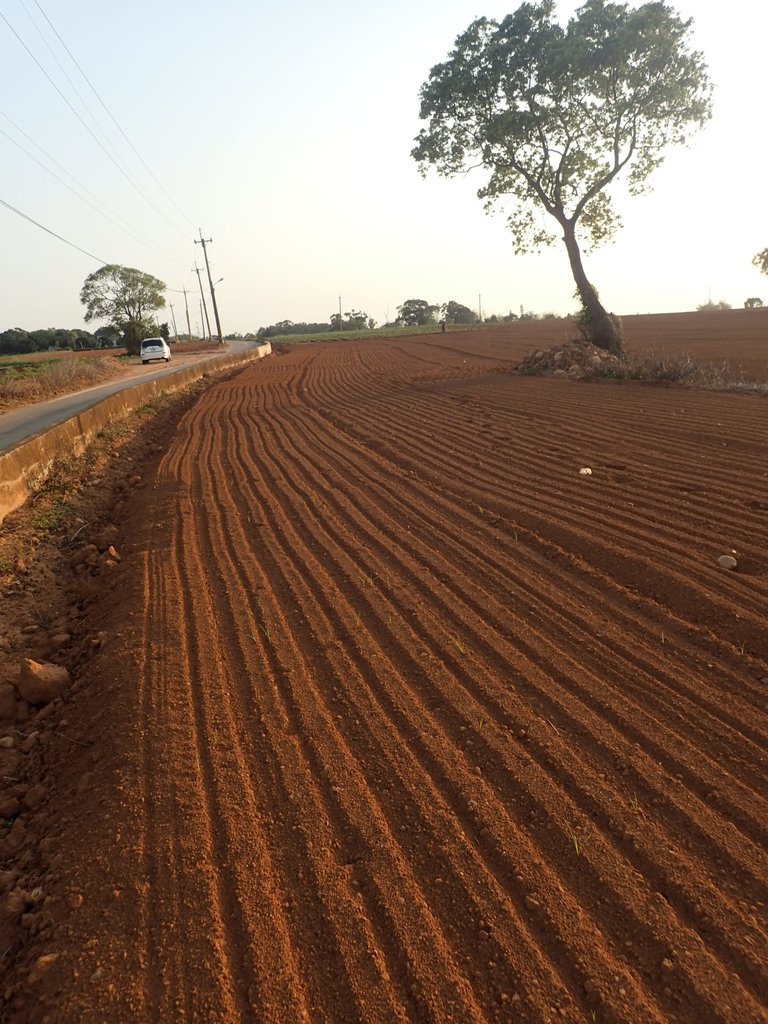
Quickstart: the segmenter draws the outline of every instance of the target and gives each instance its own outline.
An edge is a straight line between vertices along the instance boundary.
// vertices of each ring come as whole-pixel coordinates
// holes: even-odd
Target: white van
[[[147,338],[141,342],[140,352],[142,364],[145,364],[153,360],[164,360],[169,363],[171,356],[171,352],[169,346],[163,338],[159,337],[157,338]]]

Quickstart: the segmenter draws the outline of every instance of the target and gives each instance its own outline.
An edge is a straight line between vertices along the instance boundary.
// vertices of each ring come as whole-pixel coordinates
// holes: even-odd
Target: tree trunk
[[[596,291],[587,278],[582,263],[581,255],[575,234],[575,225],[569,222],[563,224],[564,239],[577,289],[585,314],[580,324],[582,331],[589,342],[618,356],[623,352],[623,339],[619,320],[607,312],[600,301]]]

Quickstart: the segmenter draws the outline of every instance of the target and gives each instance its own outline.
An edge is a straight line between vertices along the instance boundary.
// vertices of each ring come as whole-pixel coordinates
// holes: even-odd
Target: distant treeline
[[[54,328],[29,331],[17,328],[0,332],[0,355],[26,354],[53,349],[65,350],[63,349],[78,350],[105,347],[108,343],[85,330],[73,330]]]
[[[285,320],[269,326],[260,328],[257,333],[257,338],[268,338],[276,336],[289,335],[299,335],[327,333],[334,329],[329,322],[321,323],[295,323],[289,320]]]

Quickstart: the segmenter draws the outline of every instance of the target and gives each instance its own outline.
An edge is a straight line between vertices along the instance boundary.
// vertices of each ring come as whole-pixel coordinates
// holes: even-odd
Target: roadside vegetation
[[[85,357],[73,355],[48,359],[0,359],[0,412],[17,406],[43,401],[66,393],[80,390],[115,378],[123,373],[125,364],[111,354]]]

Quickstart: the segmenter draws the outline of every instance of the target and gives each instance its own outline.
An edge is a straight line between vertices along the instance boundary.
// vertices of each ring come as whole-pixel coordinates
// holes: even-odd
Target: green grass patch
[[[24,362],[6,362],[0,361],[0,385],[6,384],[15,381],[38,378],[49,372],[54,361]]]
[[[70,504],[63,500],[58,498],[46,503],[45,507],[38,510],[33,518],[33,525],[37,529],[52,533],[57,531],[71,518],[75,515],[75,510]]]
[[[322,332],[314,334],[290,334],[273,336],[262,340],[264,342],[286,344],[300,344],[322,342],[371,340],[409,336],[434,334],[442,332],[439,324],[414,327],[387,327],[336,332]],[[471,327],[462,326],[452,328],[466,330]],[[473,329],[479,325],[471,325]],[[452,331],[449,325],[448,332]]]

